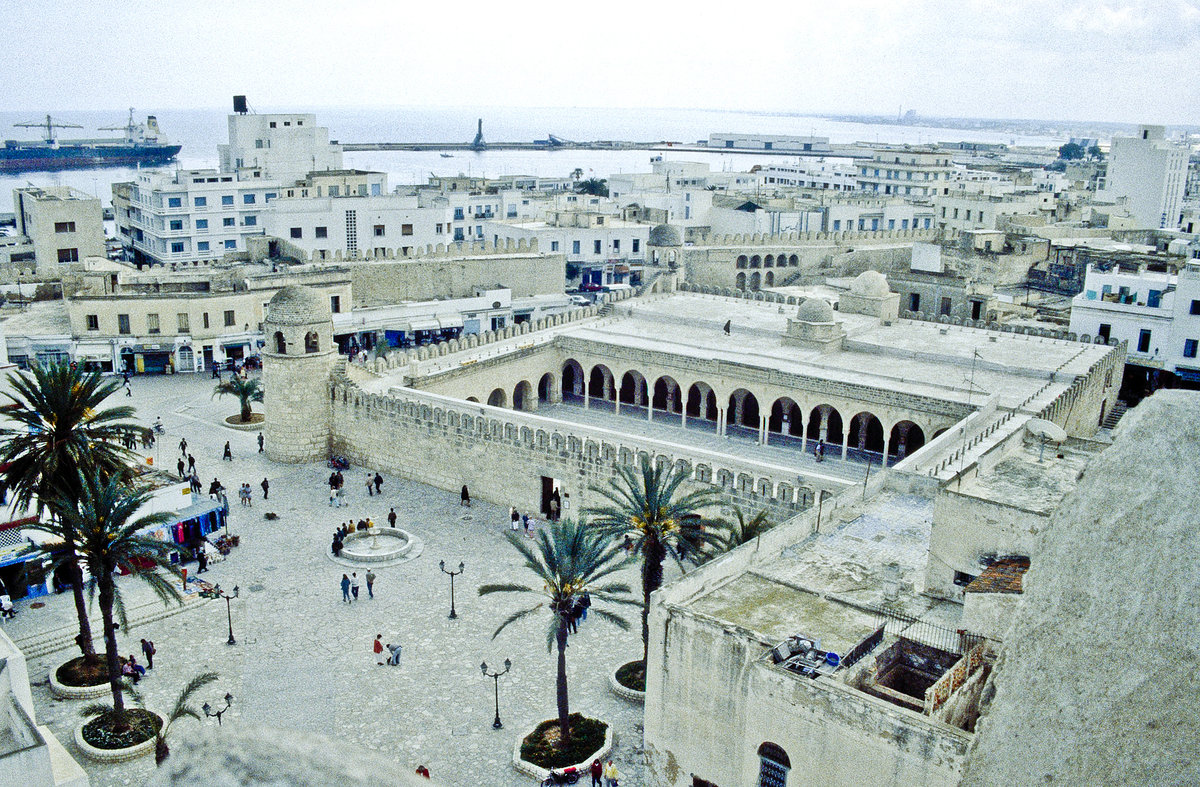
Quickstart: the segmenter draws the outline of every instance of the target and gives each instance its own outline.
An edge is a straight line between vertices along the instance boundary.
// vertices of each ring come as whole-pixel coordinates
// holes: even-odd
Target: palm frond
[[[481,596],[499,592],[536,592],[534,589],[527,586],[514,583],[495,583],[482,585],[477,590],[477,594]]]
[[[535,612],[544,606],[544,602],[539,602],[537,605],[517,612],[511,615],[497,627],[492,636],[494,640],[500,633],[504,629],[509,625]]]
[[[592,607],[590,613],[595,615],[616,625],[623,631],[629,630],[630,626],[629,621],[624,618],[613,613],[597,607]],[[639,602],[634,602],[634,605],[639,605]]]

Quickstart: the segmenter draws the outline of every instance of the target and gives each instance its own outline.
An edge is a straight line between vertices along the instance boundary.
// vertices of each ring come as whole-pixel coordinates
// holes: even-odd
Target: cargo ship
[[[158,165],[169,163],[179,152],[182,146],[168,144],[166,137],[161,134],[155,115],[148,116],[145,123],[136,123],[131,108],[128,123],[123,126],[104,127],[100,131],[124,131],[124,138],[106,138],[61,140],[56,138],[55,130],[62,128],[82,128],[82,126],[55,122],[48,114],[43,121],[14,124],[16,127],[39,128],[44,130],[41,140],[6,140],[0,151],[0,172],[48,171],[123,166]]]

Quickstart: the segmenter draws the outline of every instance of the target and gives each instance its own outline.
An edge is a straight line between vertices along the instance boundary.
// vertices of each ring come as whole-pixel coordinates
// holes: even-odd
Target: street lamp
[[[232,645],[236,644],[232,629],[232,625],[230,603],[231,599],[239,597],[239,588],[235,585],[232,594],[222,591],[219,584],[214,586],[214,591],[218,597],[225,599],[227,604],[227,615],[229,626],[229,636],[227,644]]]
[[[488,671],[488,665],[484,662],[480,664],[483,675],[494,679],[495,697],[495,718],[492,726],[495,730],[502,728],[498,707],[498,678],[508,672],[511,667],[511,660],[506,658],[504,662],[504,670],[500,672],[492,673]]]
[[[459,563],[458,571],[447,571],[445,567],[445,563],[443,559],[439,564],[442,572],[448,574],[451,579],[451,610],[449,616],[450,619],[457,619],[454,601],[454,577],[462,573],[465,567],[463,562]]]
[[[226,703],[224,707],[214,712],[208,702],[203,704],[202,709],[207,717],[216,717],[218,720],[218,725],[221,726],[221,717],[230,707],[234,696],[230,693],[227,693],[224,698]]]

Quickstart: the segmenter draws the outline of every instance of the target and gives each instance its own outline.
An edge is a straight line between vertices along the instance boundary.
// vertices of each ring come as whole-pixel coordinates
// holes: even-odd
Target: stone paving
[[[231,495],[230,529],[242,540],[226,561],[212,564],[204,578],[241,591],[230,607],[236,644],[230,647],[224,602],[192,604],[171,617],[139,625],[137,613],[119,639],[123,651],[138,654],[142,636],[157,643],[156,667],[139,686],[151,708],[166,710],[190,677],[210,669],[222,676],[195,699],[221,708],[226,691],[235,695],[225,725],[255,724],[282,730],[311,731],[382,753],[408,769],[423,763],[444,784],[529,785],[533,780],[511,769],[511,752],[518,732],[554,715],[554,658],[544,646],[547,617],[526,619],[491,640],[495,626],[530,600],[516,595],[479,598],[474,589],[485,582],[527,581],[516,552],[506,543],[507,502],[475,500],[470,509],[459,506],[458,494],[386,477],[381,496],[366,496],[364,467],[345,471],[348,507],[329,508],[324,465],[285,466],[257,454],[256,433],[225,429],[221,419],[237,411],[235,399],[211,399],[213,381],[205,376],[134,378],[132,400],[118,395],[116,404],[133,404],[144,423],[161,416],[168,430],[151,452],[160,466],[173,470],[180,436],[186,437],[205,486],[215,474],[229,491],[248,481],[256,493],[252,509]],[[612,695],[607,675],[619,664],[641,655],[638,610],[618,609],[632,625],[627,633],[594,617],[583,623],[568,652],[571,707],[614,723],[622,784],[641,784],[642,707]],[[344,520],[369,516],[385,526],[388,508],[395,506],[399,526],[423,539],[424,551],[416,560],[376,570],[375,598],[369,600],[364,582],[358,602],[343,604],[338,581],[345,570],[325,557],[333,530]],[[47,671],[73,655],[69,648],[29,660],[37,715],[79,759],[96,787],[143,783],[154,767],[151,757],[116,766],[98,766],[79,757],[71,742],[83,702],[53,700],[44,679]],[[69,594],[40,598],[48,606],[31,610],[28,598],[17,601],[18,617],[4,625],[18,644],[73,621]],[[500,710],[505,729],[493,730],[493,681],[481,676],[479,664],[500,665],[509,656],[513,670],[500,680]],[[370,646],[376,634],[405,646],[400,667],[378,666]],[[455,580],[457,620],[449,620],[449,579],[437,567],[443,558],[451,566],[465,561],[466,572]],[[124,578],[120,583],[131,608],[150,601],[149,591]],[[619,574],[638,594],[639,572],[633,566]],[[198,726],[186,718],[173,733],[179,742]],[[219,459],[226,439],[232,444],[233,462]],[[270,479],[270,499],[263,502],[259,482]],[[262,519],[267,511],[279,514],[277,522]]]

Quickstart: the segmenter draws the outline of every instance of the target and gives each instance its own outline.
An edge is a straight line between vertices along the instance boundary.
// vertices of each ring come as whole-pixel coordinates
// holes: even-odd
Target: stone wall
[[[935,499],[928,562],[925,577],[925,592],[962,601],[962,588],[953,583],[955,570],[976,576],[981,570],[979,560],[984,555],[1032,555],[1036,535],[1046,524],[1048,517],[1044,514],[1017,506],[944,489]]]
[[[519,251],[481,247],[457,252],[452,246],[449,251],[407,258],[387,258],[373,261],[351,262],[353,302],[355,308],[391,305],[401,302],[474,297],[477,289],[510,288],[515,298],[549,294],[561,295],[565,287],[565,256],[559,253],[545,254],[524,247]]]

